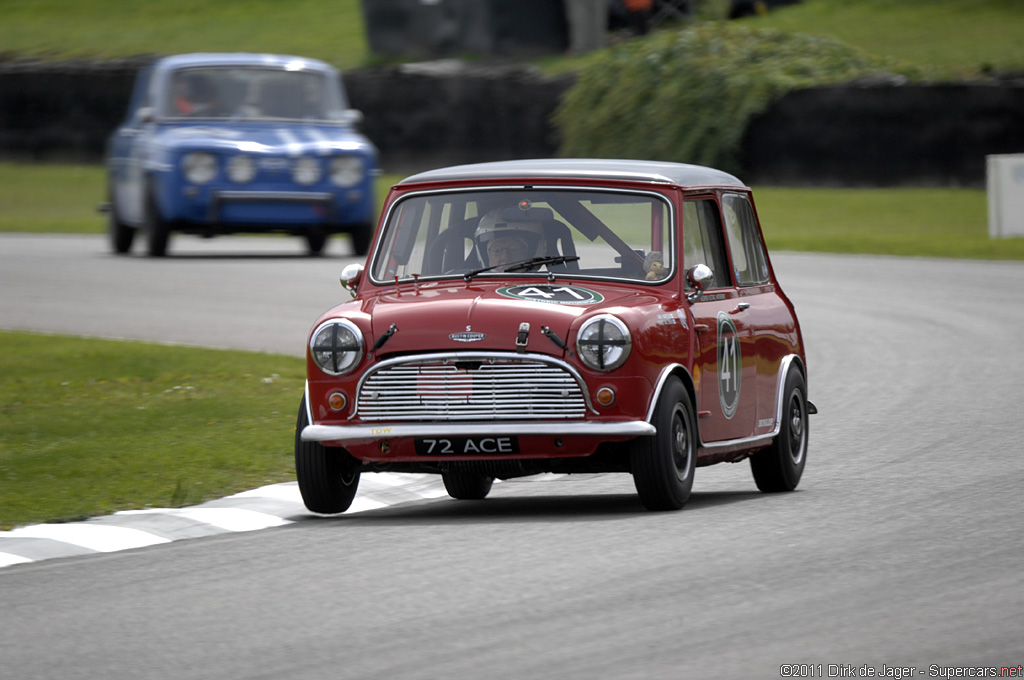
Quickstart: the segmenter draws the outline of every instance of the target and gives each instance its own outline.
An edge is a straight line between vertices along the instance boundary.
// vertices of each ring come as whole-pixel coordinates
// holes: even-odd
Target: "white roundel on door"
[[[717,345],[718,373],[718,388],[721,408],[726,418],[730,419],[735,415],[739,401],[741,386],[741,379],[742,359],[739,338],[736,326],[725,312],[719,312],[717,319],[718,339]]]

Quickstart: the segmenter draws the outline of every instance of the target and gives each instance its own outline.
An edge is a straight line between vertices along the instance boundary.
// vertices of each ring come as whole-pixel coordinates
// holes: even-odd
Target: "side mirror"
[[[706,286],[712,282],[714,277],[713,271],[705,264],[698,264],[687,270],[686,277],[687,281],[696,291],[688,295],[687,298],[691,303],[700,300],[704,293]]]
[[[345,266],[340,275],[340,280],[341,284],[354,298],[359,284],[361,280],[364,270],[364,265],[354,263]]]

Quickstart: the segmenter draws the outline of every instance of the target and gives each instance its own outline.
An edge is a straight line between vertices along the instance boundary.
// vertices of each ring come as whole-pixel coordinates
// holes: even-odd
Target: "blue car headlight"
[[[340,156],[332,159],[330,164],[331,180],[334,184],[340,187],[346,188],[354,186],[363,181],[365,174],[365,168],[362,159],[356,156]]]
[[[237,183],[247,183],[253,180],[256,174],[256,165],[252,157],[245,155],[235,155],[227,162],[227,174],[230,180]]]
[[[314,184],[320,180],[322,175],[322,170],[319,162],[314,157],[304,156],[295,161],[292,170],[293,180],[300,185],[310,185]]]
[[[204,184],[210,182],[216,177],[217,171],[217,163],[216,159],[212,154],[203,152],[191,152],[185,154],[182,158],[182,171],[187,181],[196,184]]]

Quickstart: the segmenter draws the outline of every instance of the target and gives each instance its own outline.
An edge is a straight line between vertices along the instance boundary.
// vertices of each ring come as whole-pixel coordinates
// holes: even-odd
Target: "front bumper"
[[[300,436],[302,441],[331,442],[385,438],[472,436],[483,435],[517,435],[623,437],[652,436],[657,432],[654,426],[645,421],[600,422],[547,421],[518,422],[450,423],[378,423],[362,425],[331,426],[327,425],[309,425],[303,429]]]
[[[295,218],[329,222],[337,221],[334,194],[327,192],[289,191],[217,191],[212,194],[206,220],[211,223],[231,221],[260,219],[261,214],[265,220],[268,213],[279,219]]]

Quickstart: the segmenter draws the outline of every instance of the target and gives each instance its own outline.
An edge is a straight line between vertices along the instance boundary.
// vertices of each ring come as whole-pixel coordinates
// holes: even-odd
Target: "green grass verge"
[[[767,187],[754,190],[755,200],[769,251],[783,250],[1001,260],[1024,260],[1024,238],[990,239],[988,233],[987,199],[985,190],[957,188],[836,189],[797,189]]]
[[[305,378],[305,364],[297,357],[0,331],[0,498],[0,528],[40,522],[72,520],[131,508],[186,506],[271,483],[294,480],[293,432]]]
[[[1024,260],[1024,239],[989,240],[986,191],[960,188],[838,189],[755,187],[755,198],[769,247],[773,250],[787,250],[869,254]],[[104,217],[94,209],[105,193],[103,169],[98,166],[0,163],[0,232],[103,234],[105,227]],[[377,184],[378,206],[382,204],[388,189],[402,177],[398,175],[384,175]]]

